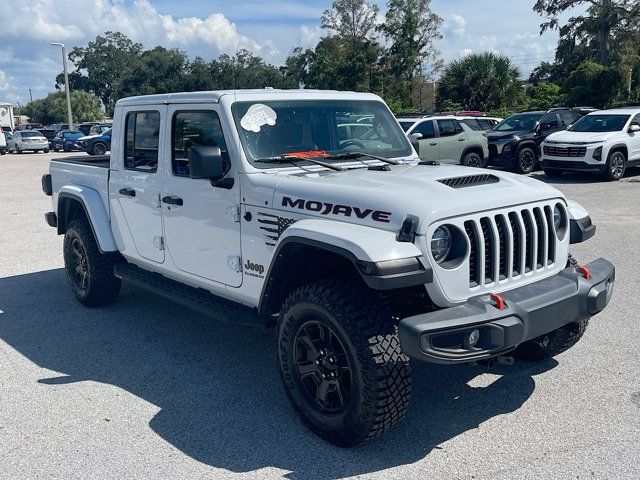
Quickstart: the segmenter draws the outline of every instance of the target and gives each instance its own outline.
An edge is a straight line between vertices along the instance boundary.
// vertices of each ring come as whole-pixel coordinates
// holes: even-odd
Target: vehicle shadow
[[[248,472],[269,466],[287,470],[289,479],[331,479],[373,472],[422,459],[444,442],[479,425],[495,416],[515,411],[530,397],[535,388],[534,376],[555,367],[558,363],[551,359],[541,364],[518,363],[514,366],[493,368],[498,379],[483,388],[467,384],[486,369],[468,366],[444,367],[415,364],[413,396],[407,419],[383,438],[352,449],[339,449],[310,434],[295,417],[282,390],[275,365],[273,330],[248,329],[212,322],[167,301],[126,285],[117,303],[101,309],[87,309],[76,302],[67,286],[64,271],[59,269],[0,279],[0,338],[39,366],[61,374],[38,382],[56,386],[85,381],[96,381],[120,387],[161,408],[149,424],[154,432],[189,456],[203,463],[235,472]]]

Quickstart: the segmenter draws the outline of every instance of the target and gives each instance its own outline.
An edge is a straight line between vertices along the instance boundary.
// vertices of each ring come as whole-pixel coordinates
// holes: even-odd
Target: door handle
[[[162,202],[171,205],[183,206],[183,199],[175,196],[166,196],[162,198]]]
[[[439,144],[436,142],[432,142],[428,144],[431,146],[436,146]]]
[[[119,190],[119,192],[120,194],[125,196],[134,197],[136,196],[136,192],[134,189],[128,188],[123,188]]]
[[[462,141],[460,142],[467,140],[463,137],[461,138],[459,138],[458,141]]]

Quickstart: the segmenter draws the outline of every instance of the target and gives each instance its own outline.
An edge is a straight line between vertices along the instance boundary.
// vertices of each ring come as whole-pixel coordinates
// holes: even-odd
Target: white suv
[[[626,167],[640,166],[640,107],[633,107],[593,112],[582,118],[567,130],[551,134],[541,146],[542,167],[548,176],[558,176],[567,171],[582,171],[599,173],[609,180],[617,180],[623,177]]]

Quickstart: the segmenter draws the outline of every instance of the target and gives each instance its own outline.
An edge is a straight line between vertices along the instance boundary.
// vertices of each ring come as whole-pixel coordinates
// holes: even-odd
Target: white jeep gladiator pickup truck
[[[586,211],[553,187],[527,177],[421,160],[384,102],[373,94],[300,90],[282,91],[266,89],[156,95],[119,100],[115,108],[111,157],[54,159],[42,181],[45,193],[52,196],[53,208],[44,218],[64,236],[64,259],[69,285],[80,302],[93,308],[116,300],[123,279],[216,318],[245,325],[275,326],[277,331],[277,361],[284,388],[297,414],[314,433],[339,446],[351,446],[381,435],[403,418],[410,398],[411,360],[448,364],[548,358],[569,348],[581,338],[590,317],[604,309],[613,293],[615,267],[603,258],[581,267],[569,256],[569,244],[586,240],[596,231]],[[367,126],[366,132],[338,127],[355,123]]]

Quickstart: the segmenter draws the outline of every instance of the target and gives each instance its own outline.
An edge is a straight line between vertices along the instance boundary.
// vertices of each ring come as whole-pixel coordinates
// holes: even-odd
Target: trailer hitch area
[[[499,355],[494,357],[469,362],[469,365],[474,366],[483,366],[487,368],[493,368],[496,364],[505,365],[513,365],[515,361],[513,356],[503,355]]]

